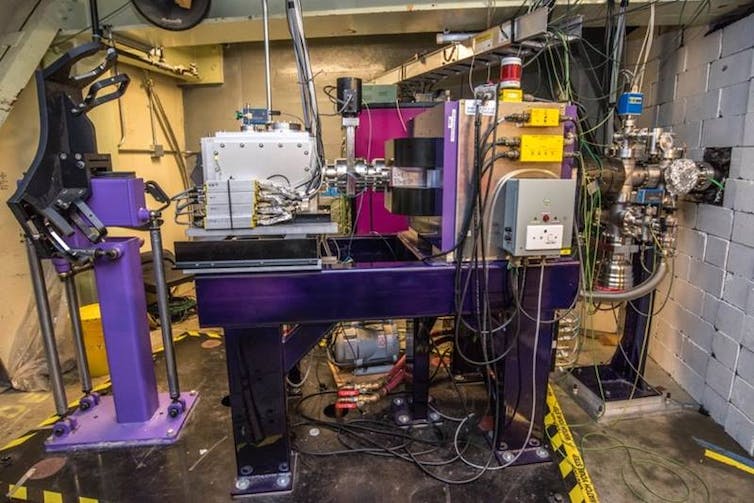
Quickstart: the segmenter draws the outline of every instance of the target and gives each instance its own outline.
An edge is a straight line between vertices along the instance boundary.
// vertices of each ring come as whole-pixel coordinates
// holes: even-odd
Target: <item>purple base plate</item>
[[[171,401],[168,393],[159,393],[159,405],[153,417],[146,422],[134,423],[117,423],[116,418],[113,396],[102,396],[98,405],[86,411],[78,410],[67,417],[76,421],[76,429],[62,437],[50,436],[45,442],[45,448],[49,452],[90,449],[98,449],[150,445],[166,445],[176,442],[184,425],[198,400],[198,394],[193,391],[180,394],[185,401],[186,411],[178,417],[172,419],[168,414],[167,409]]]

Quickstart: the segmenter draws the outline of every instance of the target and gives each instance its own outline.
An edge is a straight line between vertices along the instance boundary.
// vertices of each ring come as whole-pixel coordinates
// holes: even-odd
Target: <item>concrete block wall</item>
[[[671,127],[688,147],[688,156],[700,161],[705,147],[732,147],[731,175],[727,182],[723,207],[683,202],[679,216],[678,251],[667,305],[654,322],[649,354],[687,390],[733,438],[754,456],[754,79],[754,14],[720,30],[708,34],[707,26],[659,34],[650,55],[652,59],[644,79],[646,106],[641,122],[645,126]],[[641,29],[632,35],[627,46],[626,61],[633,65],[644,33]],[[664,297],[658,292],[657,307]]]

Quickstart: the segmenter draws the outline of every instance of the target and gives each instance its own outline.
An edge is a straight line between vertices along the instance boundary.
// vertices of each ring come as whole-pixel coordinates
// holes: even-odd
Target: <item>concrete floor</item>
[[[587,467],[601,500],[607,502],[640,501],[706,501],[722,502],[751,501],[754,490],[754,477],[730,467],[703,458],[703,450],[691,438],[696,436],[737,453],[744,453],[719,425],[698,412],[698,406],[651,360],[647,370],[647,378],[653,385],[665,387],[676,400],[688,405],[673,412],[597,424],[587,416],[580,407],[556,386],[556,393],[578,443],[584,441],[584,456]],[[0,394],[0,446],[47,418],[53,411],[52,399],[45,393],[21,393],[10,391]],[[581,358],[582,365],[598,362],[610,354],[611,349],[594,339],[587,344]],[[477,501],[507,500],[518,501],[523,499],[534,501],[532,492],[506,492],[506,498],[498,498],[488,490],[475,495]],[[445,501],[463,500],[471,494],[457,488],[449,489],[437,484],[435,496],[442,494]],[[552,484],[551,478],[517,467],[517,474],[535,484],[537,480]],[[310,472],[304,478],[317,477],[324,464],[311,462],[304,455],[304,465]],[[357,458],[350,457],[331,461],[348,471]],[[71,382],[68,386],[70,398],[78,397],[76,382]],[[621,441],[635,448],[629,451],[618,445]],[[405,484],[428,484],[412,478]],[[675,474],[661,466],[673,466]],[[499,472],[489,477],[505,477]],[[218,407],[205,402],[206,408]],[[72,381],[76,378],[70,373],[67,378]],[[225,496],[218,496],[218,501],[224,500]],[[360,456],[359,463],[367,461]],[[157,370],[163,372],[160,363]],[[190,323],[183,328],[192,328]]]

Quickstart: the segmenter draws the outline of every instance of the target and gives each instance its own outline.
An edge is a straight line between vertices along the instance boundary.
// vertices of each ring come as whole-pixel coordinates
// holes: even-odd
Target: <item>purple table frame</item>
[[[293,460],[287,425],[285,375],[319,340],[331,324],[339,321],[391,318],[411,318],[418,321],[415,326],[426,326],[437,317],[456,313],[454,285],[455,269],[454,264],[425,264],[418,260],[405,262],[357,263],[352,268],[292,273],[198,275],[196,281],[199,318],[202,326],[222,326],[225,332],[231,411],[236,446],[237,478],[235,496],[293,490]],[[522,316],[518,350],[496,365],[499,394],[498,450],[525,449],[516,464],[546,461],[549,457],[542,457],[546,390],[552,363],[553,324],[541,324],[538,347],[533,347],[535,323]],[[563,260],[545,267],[542,320],[553,319],[555,309],[570,307],[578,288],[578,262]],[[428,368],[421,361],[428,353],[428,330],[418,330],[417,358],[421,370],[414,369],[414,399],[426,404],[428,386]],[[507,263],[498,261],[490,266],[491,298],[496,299],[493,308],[499,309],[509,305]],[[536,312],[539,275],[539,266],[529,269],[523,291],[523,307],[531,313]],[[532,441],[523,446],[530,421],[535,423]],[[279,327],[284,324],[298,324],[295,330],[283,336]],[[537,363],[535,380],[536,392],[532,397],[532,367],[535,354]],[[532,400],[535,404],[535,417],[530,417]]]

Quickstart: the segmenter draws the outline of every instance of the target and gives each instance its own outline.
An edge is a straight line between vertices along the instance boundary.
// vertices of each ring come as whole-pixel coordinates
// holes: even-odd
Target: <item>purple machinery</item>
[[[414,319],[414,362],[410,409],[401,411],[419,422],[428,420],[429,360],[429,332],[437,317],[471,312],[471,301],[458,307],[455,290],[456,266],[451,253],[441,258],[430,258],[438,249],[450,250],[456,241],[456,215],[463,211],[465,196],[457,179],[462,167],[458,157],[460,112],[463,102],[445,102],[426,113],[436,113],[444,149],[441,218],[436,239],[420,241],[406,233],[390,236],[376,236],[334,239],[354,259],[350,267],[305,271],[223,272],[221,247],[234,245],[233,266],[243,257],[243,241],[176,243],[177,264],[197,268],[196,283],[199,318],[202,326],[224,327],[231,410],[236,450],[236,473],[235,496],[292,490],[295,458],[290,447],[284,377],[334,323],[342,321],[399,318]],[[550,460],[544,436],[545,399],[549,373],[553,366],[552,346],[555,327],[551,324],[539,324],[539,337],[535,339],[537,323],[520,315],[520,350],[495,364],[496,383],[497,431],[499,459],[510,459],[510,454],[522,450],[516,465]],[[566,257],[547,262],[546,267],[528,267],[521,302],[523,309],[535,312],[541,270],[543,287],[542,319],[553,319],[555,310],[570,306],[579,288],[579,262]],[[508,286],[507,262],[498,259],[489,263],[489,281],[493,310],[513,305]],[[570,160],[561,165],[561,176],[570,177]],[[527,444],[527,431],[533,422],[533,433]],[[294,325],[294,330],[282,331],[282,325]]]
[[[41,330],[58,419],[45,446],[50,451],[130,445],[170,444],[176,440],[197,398],[196,393],[181,393],[178,383],[162,257],[161,213],[171,201],[154,182],[146,182],[130,173],[111,172],[109,155],[97,154],[95,130],[85,114],[98,105],[120,97],[130,82],[125,73],[95,81],[114,65],[116,52],[93,42],[73,49],[35,75],[40,115],[40,141],[35,158],[8,204],[23,229]],[[94,392],[85,353],[74,274],[93,266],[96,281],[112,388],[112,395],[102,396]],[[51,259],[64,285],[73,329],[73,339],[83,395],[74,409],[69,410],[62,378],[41,259]],[[139,250],[144,241],[139,237],[107,238],[107,227],[120,227],[149,230],[153,252],[164,350],[167,367],[169,393],[158,393],[147,317],[145,293]],[[83,75],[71,75],[75,63],[105,50],[105,62]],[[145,199],[147,191],[163,206],[149,211]],[[102,89],[115,88],[108,94],[99,96]],[[82,97],[82,89],[90,85],[87,96]]]

